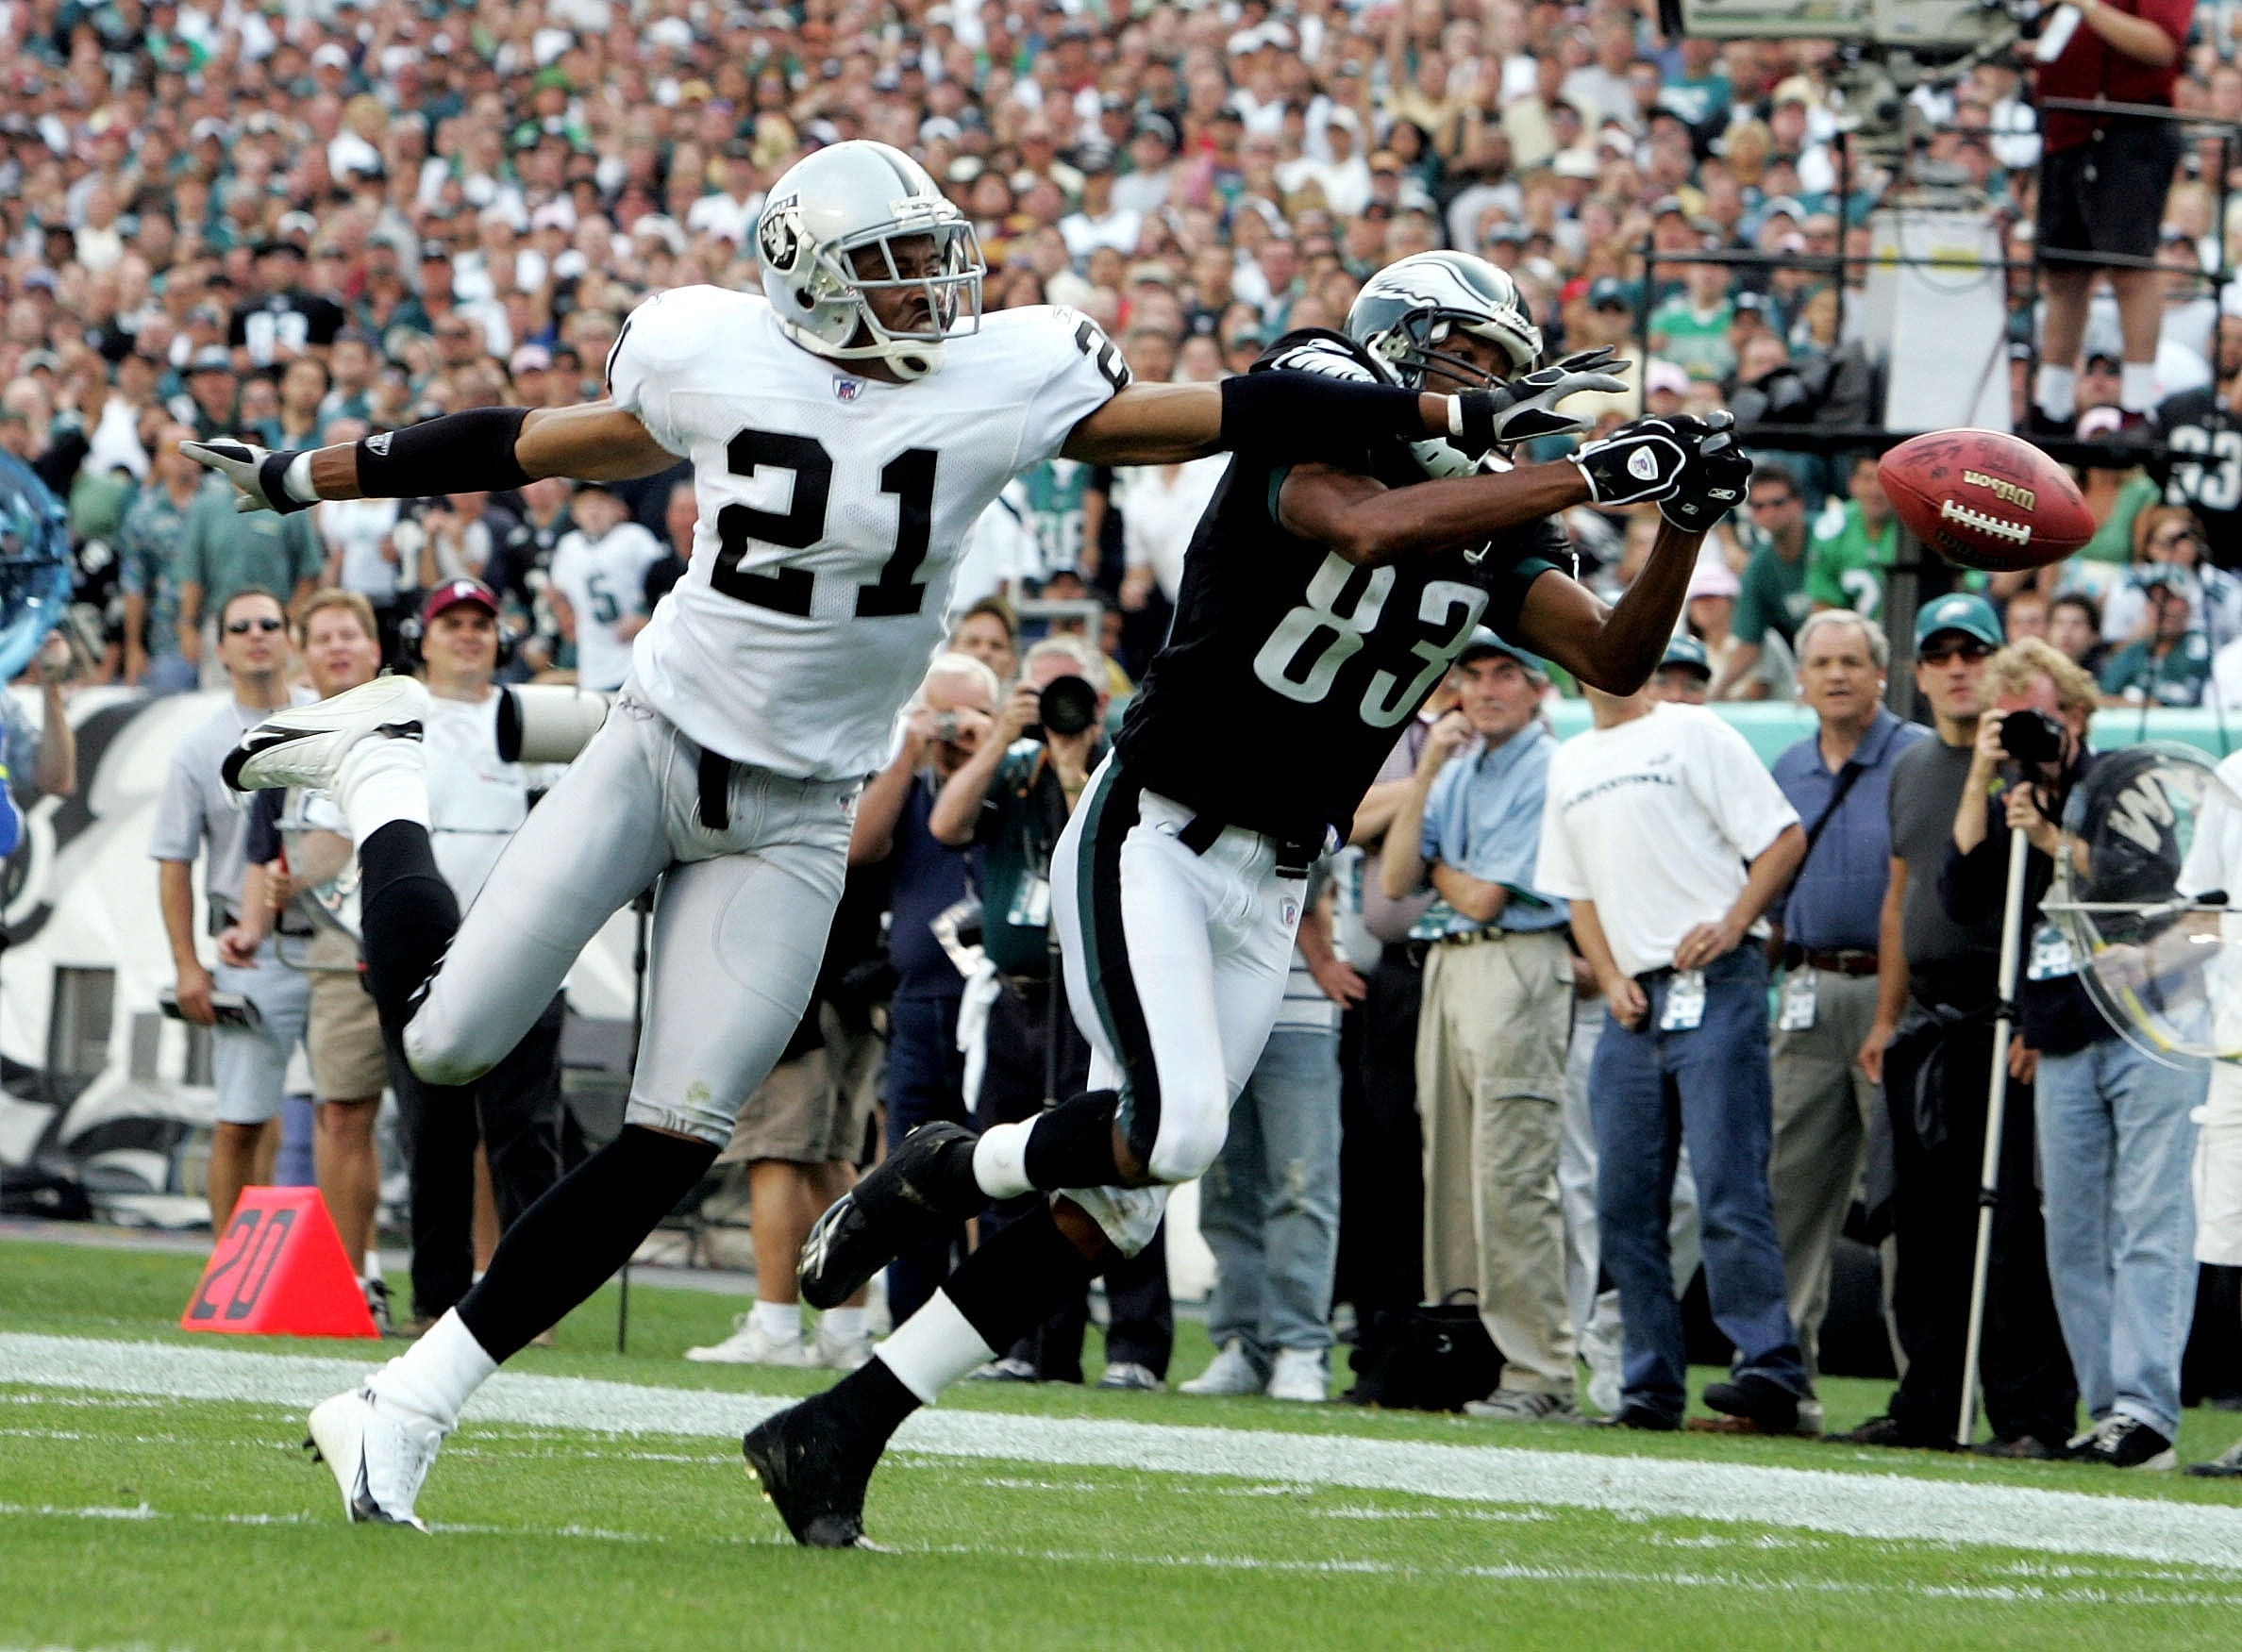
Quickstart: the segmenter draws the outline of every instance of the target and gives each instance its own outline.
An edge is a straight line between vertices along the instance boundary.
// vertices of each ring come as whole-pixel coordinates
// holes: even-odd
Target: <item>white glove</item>
[[[228,438],[220,438],[208,442],[190,441],[180,442],[181,453],[225,476],[239,491],[234,509],[243,514],[267,509],[284,514],[308,508],[309,502],[297,499],[285,486],[285,472],[297,456],[291,452],[276,452]]]

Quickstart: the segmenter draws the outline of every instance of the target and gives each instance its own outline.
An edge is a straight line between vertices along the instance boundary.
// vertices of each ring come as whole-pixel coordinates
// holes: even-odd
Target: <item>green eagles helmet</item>
[[[1497,343],[1510,359],[1510,376],[1531,371],[1543,351],[1543,338],[1512,277],[1492,263],[1468,254],[1445,250],[1412,255],[1380,270],[1362,287],[1347,315],[1344,330],[1394,370],[1403,386],[1421,390],[1427,370],[1437,365],[1471,380],[1479,377],[1478,372],[1438,347],[1456,332],[1468,333]]]

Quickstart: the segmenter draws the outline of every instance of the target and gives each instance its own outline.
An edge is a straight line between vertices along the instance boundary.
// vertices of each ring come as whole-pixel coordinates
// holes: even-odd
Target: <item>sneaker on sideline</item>
[[[754,1323],[752,1313],[735,1314],[732,1333],[718,1343],[687,1349],[685,1359],[697,1362],[765,1365],[806,1369],[819,1362],[800,1337],[781,1338],[771,1336]]]
[[[1177,1386],[1180,1393],[1196,1396],[1239,1396],[1262,1393],[1268,1384],[1246,1352],[1242,1341],[1234,1339],[1227,1343],[1201,1375]]]
[[[1264,1393],[1271,1399],[1298,1403],[1325,1403],[1329,1398],[1329,1377],[1326,1355],[1323,1349],[1283,1348],[1278,1350]]]
[[[1484,1399],[1467,1402],[1463,1409],[1465,1414],[1479,1419],[1501,1422],[1577,1422],[1581,1414],[1574,1395],[1498,1388]]]
[[[1033,1383],[1039,1380],[1038,1371],[1033,1362],[1023,1359],[1006,1357],[986,1362],[967,1374],[965,1380],[1023,1383]]]
[[[2242,1478],[2242,1441],[2238,1441],[2217,1458],[2207,1462],[2190,1463],[2185,1470],[2186,1475],[2197,1477],[2222,1478]]]
[[[874,1342],[868,1333],[852,1338],[834,1336],[821,1321],[811,1344],[811,1363],[823,1368],[847,1372],[859,1369],[873,1357]]]
[[[2124,1469],[2169,1470],[2178,1464],[2173,1441],[2149,1425],[2129,1415],[2114,1412],[2098,1427],[2095,1439],[2073,1460]]]
[[[1132,1361],[1111,1361],[1096,1386],[1101,1390],[1129,1392],[1160,1393],[1165,1387],[1163,1381],[1147,1365]]]

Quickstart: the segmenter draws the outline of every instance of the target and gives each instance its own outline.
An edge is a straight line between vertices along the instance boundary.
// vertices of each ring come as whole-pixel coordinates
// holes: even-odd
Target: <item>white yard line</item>
[[[2107,1556],[2242,1573],[2242,1508],[1872,1474],[1284,1432],[936,1410],[916,1415],[898,1437],[897,1447],[924,1455],[1037,1465],[1092,1467],[1386,1491],[1464,1502],[1584,1509],[1627,1514],[1749,1523],[1876,1540],[1991,1545],[2054,1554]],[[223,1348],[0,1333],[0,1384],[305,1407],[360,1379],[370,1361],[262,1354]],[[762,1395],[503,1374],[483,1387],[469,1408],[468,1420],[613,1433],[729,1438],[790,1401]]]

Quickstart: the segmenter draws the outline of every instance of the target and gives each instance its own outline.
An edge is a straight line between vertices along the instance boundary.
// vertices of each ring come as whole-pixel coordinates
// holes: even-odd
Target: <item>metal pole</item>
[[[2029,843],[2023,832],[2012,830],[1999,966],[1999,997],[1989,1076],[1972,1286],[1956,1438],[1957,1445],[1966,1450],[1974,1435],[1981,1345],[1988,1279],[1993,1222],[1997,1207],[2008,1076],[2007,1059],[2013,1020]]]

